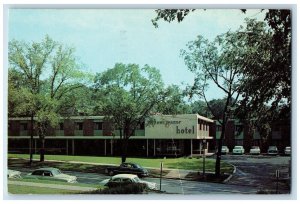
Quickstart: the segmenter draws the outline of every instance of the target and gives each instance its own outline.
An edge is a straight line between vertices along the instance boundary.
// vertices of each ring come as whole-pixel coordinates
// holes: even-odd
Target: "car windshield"
[[[56,175],[61,174],[60,170],[58,169],[53,169],[52,172],[53,175]]]
[[[140,168],[142,167],[137,164],[133,164],[131,165],[135,168]]]
[[[132,179],[136,182],[140,182],[140,179],[137,177],[135,177]]]
[[[286,147],[286,150],[290,150],[292,148],[290,147]]]
[[[259,147],[257,146],[252,146],[252,149],[259,149]]]
[[[242,149],[242,147],[240,146],[236,146],[235,149]]]
[[[274,146],[270,146],[269,149],[271,150],[273,150],[278,149]]]

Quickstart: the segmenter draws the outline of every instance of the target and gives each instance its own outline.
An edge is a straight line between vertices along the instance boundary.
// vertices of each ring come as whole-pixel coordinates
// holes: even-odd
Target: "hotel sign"
[[[184,115],[168,116],[162,115],[164,116],[154,116],[148,121],[148,125],[146,125],[145,130],[145,136],[151,138],[177,139],[196,139],[197,137],[197,125],[198,121],[196,115]]]

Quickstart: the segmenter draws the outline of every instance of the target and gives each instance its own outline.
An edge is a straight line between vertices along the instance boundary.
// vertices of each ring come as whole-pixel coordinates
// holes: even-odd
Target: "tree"
[[[166,88],[166,95],[164,101],[163,100],[160,104],[159,102],[156,112],[163,114],[169,115],[184,114],[188,114],[192,112],[190,105],[189,106],[185,100],[186,95],[183,90],[179,90],[181,89],[176,85],[171,85]]]
[[[95,78],[95,87],[101,96],[104,96],[104,100],[99,104],[100,112],[104,115],[106,120],[110,122],[114,129],[119,130],[121,145],[121,156],[122,162],[126,162],[126,156],[128,141],[131,136],[134,135],[136,129],[140,126],[144,126],[145,119],[150,116],[160,102],[163,101],[166,95],[160,73],[156,68],[146,65],[141,68],[135,64],[129,64],[127,65],[119,63],[112,68],[102,73],[97,74]]]
[[[16,114],[24,116],[25,115],[31,117],[31,140],[32,142],[34,132],[32,127],[35,127],[35,131],[38,135],[42,145],[40,153],[40,161],[44,161],[45,146],[45,138],[47,130],[50,126],[55,127],[59,120],[59,110],[66,104],[62,103],[64,96],[73,90],[82,86],[81,82],[84,80],[84,74],[81,72],[74,56],[74,49],[63,45],[46,36],[44,40],[40,43],[34,42],[32,44],[13,40],[9,42],[9,61],[10,69],[17,70],[23,77],[23,82],[19,93],[29,100],[20,101],[20,103],[15,107]],[[12,96],[17,92],[9,92],[10,102],[14,101],[16,97]],[[32,151],[30,151],[30,161],[32,161]]]
[[[236,53],[239,53],[242,49],[237,40],[237,33],[227,32],[227,33],[217,36],[214,41],[210,42],[199,35],[196,40],[192,41],[187,44],[187,50],[182,50],[181,53],[188,68],[191,71],[196,75],[194,83],[190,88],[190,96],[197,95],[204,99],[208,108],[221,125],[221,135],[218,144],[218,149],[216,161],[215,172],[216,176],[220,176],[221,148],[225,133],[225,128],[228,120],[238,100],[240,92],[240,86],[239,81],[241,78],[239,71],[240,67],[235,60]],[[211,83],[214,83],[218,88],[224,92],[224,104],[221,105],[221,111],[215,111],[213,106],[217,107],[215,101],[208,102],[206,95],[207,89]]]

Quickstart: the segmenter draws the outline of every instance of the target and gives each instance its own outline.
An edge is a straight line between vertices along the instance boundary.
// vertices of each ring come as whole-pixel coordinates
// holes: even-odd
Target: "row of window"
[[[103,122],[95,122],[93,123],[94,125],[94,130],[103,130]],[[75,125],[75,130],[83,130],[83,122],[76,122],[74,123]],[[22,122],[21,124],[20,122],[20,130],[23,131],[27,131],[28,129],[28,123],[26,123]],[[58,126],[58,130],[64,130],[64,124],[62,121]],[[139,125],[138,129],[143,130],[145,129],[145,126],[143,122],[141,125]],[[8,124],[9,126],[8,128],[10,129],[10,124]]]

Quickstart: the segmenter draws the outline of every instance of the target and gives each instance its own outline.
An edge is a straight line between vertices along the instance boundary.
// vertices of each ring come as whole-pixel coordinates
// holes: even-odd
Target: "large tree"
[[[55,127],[59,121],[60,111],[65,104],[64,97],[73,90],[83,86],[80,82],[84,79],[84,75],[80,70],[74,55],[74,49],[63,45],[46,36],[42,42],[37,42],[27,43],[15,40],[9,41],[9,59],[10,73],[20,73],[22,76],[22,83],[18,86],[22,88],[16,91],[16,89],[9,89],[9,106],[15,110],[9,110],[15,114],[13,115],[27,116],[31,117],[31,143],[32,145],[33,136],[34,132],[37,133],[41,142],[40,161],[44,161],[45,145],[45,138],[47,131],[50,126]],[[13,84],[17,82],[9,75],[9,84]],[[28,100],[20,100],[20,97],[16,97],[16,93],[22,95]],[[32,159],[32,155],[31,146],[30,147],[30,162]],[[17,85],[13,85],[9,87],[17,87]]]
[[[242,77],[239,73],[239,64],[234,60],[237,53],[241,52],[242,49],[239,45],[237,40],[237,33],[233,32],[228,32],[224,34],[217,36],[215,40],[211,42],[199,35],[196,40],[188,43],[186,50],[182,50],[181,53],[188,68],[191,71],[195,74],[194,84],[190,88],[190,96],[197,95],[204,99],[208,108],[215,118],[221,125],[221,134],[220,139],[218,142],[218,148],[215,171],[216,176],[220,176],[221,148],[225,133],[225,128],[228,120],[232,113],[232,111],[238,100],[240,92],[240,86],[239,81]],[[207,89],[211,84],[215,84],[224,94],[224,104],[220,104],[213,101],[209,103],[207,99]],[[218,107],[222,111],[216,111],[214,107]]]
[[[104,98],[98,106],[102,114],[104,114],[106,120],[111,123],[114,129],[118,130],[119,132],[121,144],[121,158],[122,162],[126,162],[126,156],[128,141],[131,136],[135,134],[135,130],[139,127],[144,126],[145,119],[150,116],[152,112],[161,101],[163,101],[167,93],[165,92],[163,83],[159,72],[156,68],[146,65],[141,68],[135,64],[129,64],[127,65],[119,63],[114,66],[114,67],[96,75],[95,80],[95,87],[99,93]]]

